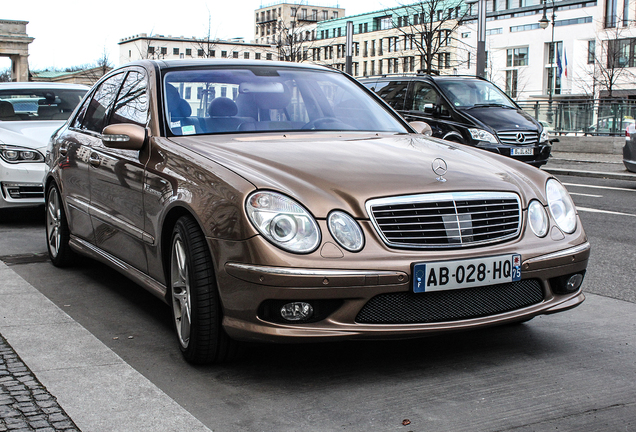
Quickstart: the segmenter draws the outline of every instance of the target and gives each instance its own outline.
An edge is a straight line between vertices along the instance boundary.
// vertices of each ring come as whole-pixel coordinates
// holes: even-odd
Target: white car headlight
[[[359,225],[351,216],[344,212],[340,211],[334,211],[329,214],[327,222],[328,224],[329,230],[336,241],[345,249],[351,252],[358,252],[364,247],[364,236],[362,230]]]
[[[494,135],[482,129],[469,129],[471,136],[474,140],[490,142],[497,145],[498,141]]]
[[[576,208],[569,194],[563,185],[555,179],[549,179],[546,184],[546,194],[550,213],[561,230],[569,234],[573,233],[576,228]]]
[[[0,158],[7,162],[12,163],[39,162],[43,162],[44,158],[42,154],[35,150],[23,147],[7,145],[0,145]]]
[[[541,203],[536,200],[532,200],[528,207],[528,223],[531,229],[535,235],[539,237],[543,237],[547,234],[549,225],[548,216],[545,209]]]
[[[246,212],[251,222],[261,234],[274,244],[284,250],[297,253],[309,253],[315,250],[319,244],[321,237],[318,225],[310,213],[294,200],[279,193],[268,191],[260,191],[250,194],[246,201]]]
[[[548,132],[546,128],[543,128],[542,133],[541,131],[539,142],[543,142],[548,141],[549,137],[549,136]]]

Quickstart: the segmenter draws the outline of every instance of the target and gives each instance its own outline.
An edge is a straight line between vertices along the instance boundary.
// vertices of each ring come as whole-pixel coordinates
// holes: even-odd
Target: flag
[[[565,47],[564,48],[564,54],[563,52],[564,58],[564,69],[565,77],[568,78],[568,64],[566,52]]]
[[[562,67],[561,56],[557,45],[556,55],[557,65],[557,69],[558,77],[560,78],[562,75],[563,69]]]

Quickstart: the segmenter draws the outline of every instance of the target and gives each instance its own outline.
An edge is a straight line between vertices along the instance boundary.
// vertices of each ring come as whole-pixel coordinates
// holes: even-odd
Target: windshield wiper
[[[516,109],[515,107],[509,105],[498,103],[483,103],[479,104],[476,104],[469,108],[467,109],[470,109],[478,107],[501,107],[505,108]]]

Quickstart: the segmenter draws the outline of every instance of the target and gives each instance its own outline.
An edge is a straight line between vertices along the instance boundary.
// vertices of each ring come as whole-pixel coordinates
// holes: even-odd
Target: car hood
[[[492,128],[497,132],[504,131],[517,130],[524,131],[529,130],[538,131],[539,127],[535,120],[529,115],[521,109],[516,109],[497,107],[473,107],[475,108],[461,110],[464,115],[471,117]]]
[[[437,192],[460,191],[508,191],[518,193],[525,203],[528,195],[536,196],[542,194],[536,185],[545,183],[546,174],[525,164],[471,147],[416,135],[402,135],[358,133],[330,133],[314,132],[258,135],[179,137],[172,140],[233,171],[252,183],[256,188],[275,190],[293,197],[309,208],[316,217],[326,217],[329,211],[338,208],[346,210],[358,218],[366,218],[365,202],[373,198]],[[433,172],[432,163],[439,157],[447,163],[447,172],[442,178]]]
[[[46,147],[52,134],[66,122],[62,121],[0,121],[0,143],[11,145],[16,145],[34,149],[42,150]]]

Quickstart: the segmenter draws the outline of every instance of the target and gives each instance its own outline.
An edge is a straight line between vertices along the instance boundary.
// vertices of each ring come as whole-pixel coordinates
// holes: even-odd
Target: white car
[[[29,82],[13,82],[11,83],[0,83],[0,208],[37,206],[44,204],[43,180],[45,172],[44,156],[50,136],[63,125],[89,88],[85,85]]]

